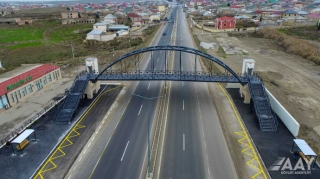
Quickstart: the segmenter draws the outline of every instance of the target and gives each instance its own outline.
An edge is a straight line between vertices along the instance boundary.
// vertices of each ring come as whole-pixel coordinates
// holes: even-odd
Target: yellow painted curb
[[[255,169],[259,170],[259,172],[258,172],[251,177],[251,178],[255,179],[257,176],[261,175],[266,179],[268,178],[263,168],[260,160],[257,156],[257,154],[254,148],[246,130],[242,120],[237,110],[233,101],[230,96],[226,91],[224,87],[219,83],[218,84],[219,86],[224,93],[228,99],[231,106],[241,127],[242,131],[243,132],[234,132],[238,135],[242,136],[244,138],[239,139],[238,142],[242,144],[247,146],[247,148],[243,149],[242,152],[243,153],[247,155],[252,157],[252,159],[246,162],[246,164]],[[252,164],[255,160],[258,164],[259,168]],[[250,153],[249,149],[251,149],[251,152],[253,153]]]
[[[91,105],[81,117],[79,121],[76,124],[68,133],[65,138],[61,141],[59,145],[50,156],[42,166],[35,176],[34,179],[38,179],[39,178],[44,179],[44,176],[43,178],[42,173],[52,170],[58,167],[53,161],[55,159],[62,157],[66,155],[63,151],[62,149],[66,147],[70,146],[74,143],[70,140],[69,139],[80,135],[80,134],[77,130],[86,127],[83,125],[79,125],[81,122],[93,107],[100,99],[103,95],[111,91],[123,86],[124,85],[120,85],[120,86],[113,88],[109,90],[105,91],[99,95],[92,105]],[[53,166],[46,169],[45,169],[48,165],[49,164]],[[61,155],[55,156],[57,153]]]

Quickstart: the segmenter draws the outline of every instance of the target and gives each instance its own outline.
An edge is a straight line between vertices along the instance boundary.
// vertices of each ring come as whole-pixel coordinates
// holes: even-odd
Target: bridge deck
[[[122,80],[126,81],[127,80],[131,81],[140,80],[157,80],[162,81],[160,80],[179,81],[188,81],[207,82],[216,82],[235,83],[239,83],[239,80],[233,76],[224,76],[212,75],[209,73],[199,73],[195,74],[194,72],[173,73],[157,72],[151,72],[147,73],[143,72],[145,73],[115,73],[103,74],[99,76],[97,80]],[[88,76],[89,80],[93,80],[95,79],[97,75],[93,74],[89,74]],[[247,83],[249,78],[245,77],[241,77],[239,78],[243,81],[241,82]]]

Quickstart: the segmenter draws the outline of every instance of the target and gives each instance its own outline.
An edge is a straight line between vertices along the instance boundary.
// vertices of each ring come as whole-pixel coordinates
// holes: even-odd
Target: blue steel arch
[[[234,77],[238,79],[238,80],[242,85],[246,85],[245,84],[235,72],[229,67],[224,63],[218,59],[211,55],[200,51],[196,49],[191,48],[182,46],[172,46],[168,45],[166,46],[153,46],[140,49],[133,51],[124,55],[120,57],[110,64],[99,73],[94,80],[95,81],[97,80],[99,76],[100,76],[108,69],[115,64],[123,60],[124,59],[134,55],[151,51],[158,51],[163,50],[178,51],[185,52],[201,56],[210,60],[221,66],[231,73]]]

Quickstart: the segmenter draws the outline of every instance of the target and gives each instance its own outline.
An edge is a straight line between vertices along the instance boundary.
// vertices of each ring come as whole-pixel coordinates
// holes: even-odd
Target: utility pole
[[[150,153],[151,155],[150,146],[150,111],[149,107],[150,109],[149,105],[150,107],[149,101],[155,99],[161,98],[166,96],[167,95],[155,97],[149,98],[142,96],[132,93],[132,95],[145,99],[148,101],[148,137],[147,135],[148,141],[148,167],[147,169],[148,173],[147,177],[150,177],[150,161],[151,157]]]
[[[202,29],[202,36],[203,34],[204,22],[204,17],[201,18],[203,18]]]
[[[129,39],[130,49],[131,47],[131,33],[129,31]]]
[[[71,41],[71,47],[73,59],[74,59],[74,49]]]

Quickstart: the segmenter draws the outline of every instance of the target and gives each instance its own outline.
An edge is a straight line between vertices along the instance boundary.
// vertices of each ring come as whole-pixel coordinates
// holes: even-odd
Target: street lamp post
[[[150,152],[150,124],[149,126],[150,122],[150,110],[149,107],[150,109],[149,105],[150,107],[149,101],[153,99],[156,99],[161,98],[166,96],[166,95],[155,97],[149,98],[139,95],[132,93],[132,95],[145,99],[148,101],[148,177],[150,177],[150,157],[151,159]]]

